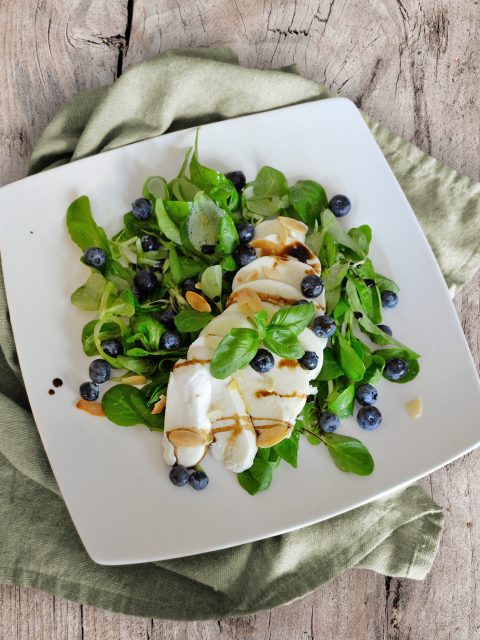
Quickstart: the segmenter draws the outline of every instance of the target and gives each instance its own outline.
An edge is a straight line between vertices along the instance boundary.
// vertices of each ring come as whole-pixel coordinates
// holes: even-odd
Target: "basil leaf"
[[[222,290],[222,267],[219,265],[211,265],[203,272],[200,283],[202,292],[212,300],[221,296]]]
[[[327,347],[323,353],[323,361],[322,368],[319,375],[317,379],[323,381],[334,380],[344,375],[344,372],[336,360],[335,355],[332,349]]]
[[[341,418],[345,418],[352,415],[353,413],[355,394],[355,385],[350,385],[345,389],[334,399],[328,403],[328,409],[337,415]]]
[[[299,442],[299,435],[300,435],[298,430],[294,430],[290,436],[290,437],[283,440],[278,444],[273,447],[278,456],[293,467],[297,469],[297,461]]]
[[[92,217],[89,198],[86,196],[81,196],[71,203],[67,210],[67,226],[71,239],[84,251],[91,247],[97,247],[103,249],[108,256],[111,253],[109,241],[103,229],[97,225]]]
[[[322,280],[323,280],[326,292],[332,291],[335,289],[339,288],[345,277],[349,269],[348,263],[342,262],[336,262],[322,272]]]
[[[330,455],[337,468],[345,472],[350,472],[362,476],[370,475],[374,469],[374,462],[372,457],[368,450],[360,441],[355,438],[331,433],[323,433],[322,438],[328,449]]]
[[[239,329],[232,329],[221,341],[218,345],[215,351],[210,365],[210,369],[212,376],[218,379],[222,379],[226,378],[237,370],[246,367],[255,355],[259,346],[259,339],[257,333],[254,329],[241,328]]]
[[[295,334],[288,328],[279,327],[279,328],[269,326],[264,341],[265,347],[282,358],[297,359],[301,358],[304,355],[305,351]]]
[[[107,418],[119,426],[131,426],[143,424],[153,431],[163,431],[164,418],[163,414],[152,415],[147,404],[146,398],[142,391],[131,385],[127,385],[120,384],[112,387],[105,393],[102,399],[102,408]]]
[[[269,488],[272,482],[273,470],[273,464],[261,458],[258,453],[263,450],[259,449],[252,465],[249,469],[238,474],[237,477],[240,484],[250,495],[254,495]]]
[[[199,331],[207,325],[213,317],[212,313],[205,312],[201,312],[188,308],[187,308],[182,310],[176,315],[174,320],[176,328],[181,332],[186,333]]]
[[[262,309],[261,311],[254,313],[253,320],[256,326],[256,327],[260,341],[262,341],[265,337],[267,329],[268,315],[266,310]]]
[[[337,357],[340,364],[346,376],[351,380],[356,382],[361,381],[365,373],[365,365],[353,348],[342,335],[339,333],[334,336],[334,344]]]
[[[161,199],[157,199],[155,205],[155,212],[159,228],[164,236],[176,244],[182,244],[178,227],[175,224],[169,217]]]
[[[71,296],[71,301],[74,305],[83,310],[92,311],[99,310],[101,301],[104,293],[107,282],[101,273],[95,270],[89,277],[84,285],[78,288]]]
[[[261,168],[251,186],[253,187],[253,195],[257,198],[269,198],[273,196],[278,196],[280,197],[288,194],[288,183],[283,173],[269,166],[265,166]]]
[[[324,189],[321,185],[314,181],[308,180],[302,180],[297,182],[294,186],[289,189],[288,193],[290,202],[301,220],[306,223],[309,227],[313,227],[316,221],[320,221],[320,215],[328,206],[328,200]]]
[[[308,304],[282,307],[273,315],[269,324],[269,329],[279,329],[277,328],[287,329],[295,335],[298,335],[306,328],[313,318],[315,311],[314,303],[306,303]]]
[[[334,240],[341,245],[347,247],[360,258],[365,258],[366,256],[362,248],[356,241],[351,238],[338,221],[334,214],[330,210],[326,209],[321,215],[322,226],[327,229],[328,233],[330,233]]]

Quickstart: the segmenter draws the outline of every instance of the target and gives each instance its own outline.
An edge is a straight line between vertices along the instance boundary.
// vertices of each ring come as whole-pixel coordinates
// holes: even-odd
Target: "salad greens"
[[[103,412],[112,422],[121,426],[144,425],[155,431],[163,430],[163,414],[151,414],[152,408],[166,393],[169,375],[177,359],[185,357],[188,347],[212,318],[225,309],[237,263],[234,255],[240,241],[236,225],[240,222],[256,223],[280,215],[302,220],[309,228],[306,244],[321,262],[328,314],[334,319],[336,330],[323,354],[323,368],[313,383],[318,393],[308,401],[298,418],[291,437],[270,448],[259,448],[252,467],[237,476],[241,486],[252,495],[269,487],[275,470],[282,460],[296,468],[299,442],[302,433],[312,445],[323,444],[339,470],[365,476],[373,471],[374,463],[366,447],[357,439],[321,430],[318,415],[328,410],[343,419],[353,414],[356,389],[361,383],[377,384],[389,359],[400,358],[408,364],[407,374],[396,382],[405,383],[417,376],[419,355],[381,329],[383,291],[398,293],[398,285],[377,271],[368,256],[373,234],[368,224],[346,230],[330,209],[325,189],[314,180],[300,180],[290,187],[284,173],[268,165],[261,168],[254,180],[238,190],[225,173],[202,165],[198,156],[198,131],[193,149],[188,150],[178,175],[168,182],[163,176],[149,176],[141,191],[152,213],[142,218],[130,211],[124,215],[122,228],[110,238],[92,217],[89,199],[82,195],[67,208],[67,231],[82,252],[93,247],[103,251],[104,263],[94,268],[81,259],[91,271],[85,283],[72,293],[71,302],[83,310],[97,313],[84,326],[81,337],[84,352],[88,357],[101,356],[119,374],[111,380],[119,382],[107,390],[102,399]],[[210,366],[213,377],[226,378],[236,370],[248,366],[261,344],[282,358],[299,359],[305,352],[297,337],[314,319],[313,303],[280,308],[269,321],[265,309],[250,318],[251,328],[233,328],[219,343]],[[207,300],[209,311],[200,311],[189,306],[187,291],[195,291]],[[146,377],[142,388],[123,383],[125,376],[133,374]],[[139,274],[148,282],[148,292],[137,287]],[[173,330],[180,335],[178,343],[170,337]]]

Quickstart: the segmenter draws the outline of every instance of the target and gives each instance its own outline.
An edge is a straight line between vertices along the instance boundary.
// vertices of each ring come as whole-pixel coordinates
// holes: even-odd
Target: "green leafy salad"
[[[252,495],[269,488],[274,471],[283,461],[296,468],[300,436],[313,445],[323,444],[339,470],[360,475],[371,474],[375,466],[371,455],[359,439],[340,434],[341,420],[355,415],[360,430],[378,429],[382,421],[376,386],[381,377],[395,383],[406,383],[417,376],[419,355],[396,339],[382,320],[383,310],[397,306],[399,289],[393,280],[378,272],[368,256],[373,234],[368,224],[346,230],[340,219],[351,212],[351,202],[345,194],[328,198],[324,188],[314,180],[301,180],[290,186],[282,172],[264,165],[251,183],[241,171],[222,172],[202,165],[198,158],[198,131],[194,147],[188,150],[178,176],[169,181],[160,176],[147,177],[140,195],[111,238],[95,223],[87,195],[77,198],[67,210],[67,227],[72,240],[82,251],[81,260],[90,271],[87,281],[72,294],[71,301],[78,308],[96,314],[83,328],[81,339],[85,354],[91,358],[88,381],[81,384],[78,407],[94,415],[103,415],[119,426],[143,425],[153,431],[163,431],[164,456],[173,485],[205,489],[210,479],[199,464],[208,451],[238,476],[239,484]],[[106,390],[100,400],[100,385],[108,382]]]

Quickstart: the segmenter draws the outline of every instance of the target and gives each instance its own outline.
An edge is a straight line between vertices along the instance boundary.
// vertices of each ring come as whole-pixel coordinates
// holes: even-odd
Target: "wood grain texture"
[[[392,130],[475,179],[480,179],[480,84],[477,79],[480,60],[480,3],[475,0],[296,0],[126,0],[20,0],[0,4],[0,185],[24,176],[31,146],[59,105],[80,89],[110,82],[129,65],[172,47],[232,45],[243,64],[262,68],[279,67],[295,62],[306,76],[340,92]],[[424,582],[390,579],[365,571],[351,571],[292,604],[246,618],[188,623],[123,616],[80,605],[35,590],[9,586],[0,586],[0,640],[164,640],[266,640],[373,640],[480,639],[480,452],[474,452],[423,480],[424,487],[446,511],[446,525],[440,552],[430,575]],[[456,307],[478,367],[480,358],[480,275],[455,298]]]

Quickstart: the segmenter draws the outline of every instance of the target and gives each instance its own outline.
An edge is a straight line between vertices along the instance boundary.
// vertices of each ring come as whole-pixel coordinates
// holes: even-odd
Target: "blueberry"
[[[381,300],[383,308],[391,308],[395,307],[398,303],[398,296],[395,292],[386,290],[381,293]]]
[[[306,370],[312,370],[316,368],[318,364],[318,360],[319,360],[318,356],[315,352],[311,351],[305,351],[304,355],[298,360],[299,364]]]
[[[188,470],[185,466],[181,465],[174,465],[171,469],[169,473],[169,478],[172,483],[176,486],[185,486],[189,481],[189,474]]]
[[[138,289],[141,293],[146,294],[153,292],[158,282],[154,274],[147,270],[142,270],[137,272],[134,279],[134,283]]]
[[[324,284],[322,278],[317,275],[307,275],[302,279],[301,284],[301,290],[303,295],[307,298],[316,298],[322,293],[324,288]]]
[[[373,279],[364,279],[364,284],[369,288],[370,288],[374,287],[376,283],[375,282]]]
[[[241,245],[235,249],[234,253],[234,257],[236,262],[239,267],[243,267],[253,262],[256,258],[256,252],[254,248],[247,244]]]
[[[339,417],[335,414],[327,411],[328,412],[321,412],[319,418],[319,423],[320,427],[323,431],[330,432],[336,431],[340,425],[340,421]]]
[[[385,366],[383,373],[386,378],[391,381],[397,381],[405,377],[408,372],[408,362],[403,359],[396,357],[394,357],[386,361]]]
[[[215,249],[216,249],[215,245],[212,245],[206,244],[201,246],[201,252],[206,255],[211,255],[215,253]]]
[[[388,325],[378,324],[380,325],[377,325],[378,328],[388,335],[391,336],[393,335],[392,330]]]
[[[100,248],[96,247],[90,247],[85,251],[84,256],[84,260],[87,265],[96,268],[101,268],[105,263],[106,259],[106,255],[104,251]]]
[[[295,244],[288,247],[286,253],[290,256],[295,258],[303,263],[307,263],[310,257],[311,259],[311,254],[308,248],[304,245],[300,243]]]
[[[154,236],[146,234],[141,237],[141,245],[144,252],[156,251],[160,245],[159,239]]]
[[[204,471],[200,470],[194,470],[189,477],[189,482],[192,487],[196,490],[202,490],[206,488],[209,482],[208,475]]]
[[[81,398],[87,401],[94,401],[98,399],[99,395],[99,386],[93,382],[89,381],[81,384],[79,389]]]
[[[328,315],[324,314],[315,318],[313,325],[313,331],[316,336],[326,338],[331,337],[335,333],[336,329],[335,321]]]
[[[116,357],[123,353],[123,345],[121,341],[117,339],[109,339],[101,342],[101,346],[104,352],[108,355],[112,357]]]
[[[329,204],[329,209],[333,212],[336,217],[342,217],[346,215],[350,212],[351,208],[351,203],[349,199],[344,195],[335,195],[330,199]]]
[[[253,239],[254,235],[254,226],[249,223],[244,222],[237,224],[237,229],[240,243],[244,244],[249,242]]]
[[[365,406],[360,409],[357,414],[357,421],[359,425],[362,429],[368,430],[372,430],[378,428],[382,421],[382,416],[380,412],[376,407],[372,406]]]
[[[134,284],[132,288],[132,292],[137,299],[139,303],[141,303],[145,302],[147,296],[146,296],[145,292],[142,291]]]
[[[159,313],[158,318],[160,322],[164,325],[169,328],[175,328],[174,320],[175,316],[176,316],[176,312],[174,308],[170,306],[165,309]]]
[[[161,350],[171,351],[179,348],[181,344],[181,338],[178,332],[174,331],[168,331],[163,333],[160,339],[159,345]]]
[[[308,396],[307,394],[306,401],[307,403],[311,403],[315,401],[315,395],[313,394],[309,394]]]
[[[269,371],[273,368],[274,364],[274,358],[271,352],[265,349],[259,348],[254,358],[250,362],[250,366],[256,371],[260,373],[265,373]]]
[[[245,174],[241,171],[232,171],[225,174],[226,178],[231,181],[237,191],[240,193],[246,184],[246,179]]]
[[[135,217],[140,220],[145,220],[149,218],[151,214],[153,209],[152,204],[150,200],[145,198],[137,198],[132,204],[132,212]]]
[[[91,379],[94,383],[100,384],[106,382],[110,378],[111,372],[111,365],[105,360],[100,358],[91,362],[89,368],[89,375]]]
[[[294,302],[292,306],[296,306],[305,304],[309,304],[309,301],[304,299],[301,299]]]
[[[358,311],[354,311],[353,314],[355,318],[355,319],[360,320],[363,316],[363,314],[362,313]]]
[[[370,384],[364,383],[358,386],[356,390],[355,397],[358,403],[363,406],[367,406],[374,405],[376,402],[378,397],[378,393],[376,388]]]
[[[196,280],[193,278],[188,278],[183,282],[181,286],[184,296],[186,292],[189,291],[199,292],[195,285],[196,285]]]

